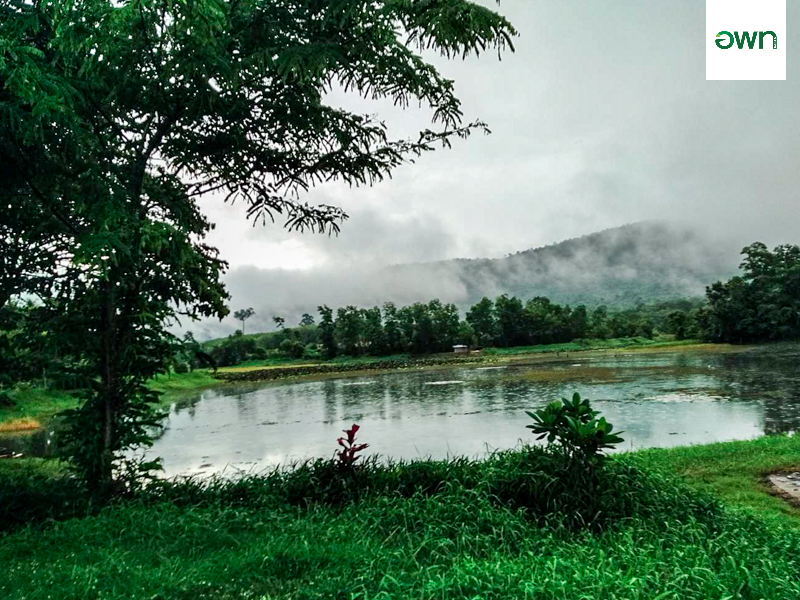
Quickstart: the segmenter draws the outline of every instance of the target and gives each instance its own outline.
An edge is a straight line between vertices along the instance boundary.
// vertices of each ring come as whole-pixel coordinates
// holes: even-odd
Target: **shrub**
[[[179,362],[175,364],[174,370],[176,374],[182,374],[187,373],[191,370],[188,364],[184,362]]]
[[[304,354],[303,352],[303,358],[308,359],[321,359],[322,357],[317,344],[310,343],[305,346]]]
[[[544,408],[534,412],[526,412],[536,423],[525,426],[538,435],[537,440],[547,438],[548,443],[556,443],[569,458],[584,465],[598,465],[606,458],[603,452],[624,441],[619,432],[613,432],[613,426],[602,417],[597,419],[599,412],[592,409],[588,399],[583,399],[575,392],[571,401],[562,398],[561,402],[556,401],[549,404]]]
[[[43,526],[51,520],[61,520],[89,515],[93,509],[89,495],[78,481],[61,473],[55,476],[46,470],[51,462],[35,459],[27,459],[23,461],[5,460],[0,471],[0,534],[26,525]],[[15,464],[19,462],[20,468]]]
[[[253,359],[259,360],[263,360],[267,358],[268,354],[267,349],[261,346],[257,346],[252,352],[250,356]]]
[[[299,340],[287,339],[280,343],[280,352],[286,356],[293,358],[302,358],[305,351],[305,346]]]

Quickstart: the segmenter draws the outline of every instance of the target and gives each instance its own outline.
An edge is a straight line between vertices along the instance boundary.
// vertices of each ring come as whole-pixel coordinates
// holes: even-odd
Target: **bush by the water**
[[[0,390],[0,407],[6,408],[15,406],[15,402],[13,400],[6,392]]]
[[[285,339],[280,345],[280,352],[286,356],[292,358],[303,358],[306,348],[306,346],[301,341],[293,339]]]
[[[498,452],[483,460],[460,458],[439,461],[427,460],[381,464],[372,458],[353,469],[342,470],[336,461],[320,459],[233,480],[218,478],[206,480],[158,480],[116,502],[156,504],[164,502],[186,508],[202,506],[226,506],[233,509],[266,510],[288,507],[330,506],[337,507],[381,496],[396,497],[433,496],[455,489],[471,490],[483,494],[496,505],[521,511],[536,522],[556,516],[569,526],[599,529],[621,519],[651,516],[659,513],[713,515],[719,507],[710,499],[689,494],[688,490],[659,476],[636,468],[624,462],[612,461],[595,473],[589,473],[556,449],[533,446],[518,450]],[[91,502],[74,479],[20,474],[0,477],[0,522],[6,530],[25,524],[83,516],[92,510]]]
[[[165,502],[184,507],[215,505],[266,510],[287,506],[301,507],[320,506],[338,507],[376,497],[430,497],[458,489],[480,493],[496,506],[519,510],[532,520],[543,522],[555,517],[570,527],[600,529],[631,517],[644,518],[660,514],[676,516],[692,514],[697,518],[711,518],[720,508],[709,498],[690,493],[688,489],[659,475],[636,468],[623,461],[611,461],[595,473],[590,473],[553,448],[533,446],[517,450],[497,452],[483,460],[460,458],[439,461],[427,460],[381,464],[374,460],[368,460],[356,469],[343,471],[336,462],[323,459],[302,463],[289,470],[277,470],[231,481],[226,479],[170,481],[160,481],[149,487],[140,497],[150,502]]]
[[[527,413],[535,422],[527,427],[536,435],[538,440],[547,439],[548,443],[555,443],[569,459],[579,462],[589,468],[596,468],[606,457],[604,451],[612,448],[624,441],[619,432],[614,432],[612,424],[607,422],[605,417],[598,418],[599,411],[592,409],[588,399],[581,399],[580,393],[575,393],[570,401],[564,398],[560,402],[556,401],[539,410]]]

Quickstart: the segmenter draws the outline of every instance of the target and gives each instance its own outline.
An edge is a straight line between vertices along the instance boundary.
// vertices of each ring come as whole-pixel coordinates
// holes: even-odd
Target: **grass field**
[[[554,598],[572,600],[794,599],[800,597],[800,535],[798,513],[766,493],[759,483],[764,472],[799,465],[800,439],[779,437],[752,441],[639,452],[619,456],[609,463],[595,490],[584,488],[544,452],[501,452],[487,461],[424,461],[368,468],[354,480],[340,477],[324,462],[285,474],[227,482],[166,484],[103,509],[69,499],[75,484],[42,461],[8,461],[0,466],[0,511],[26,514],[32,523],[17,522],[0,541],[0,597],[11,600],[56,598],[151,599],[442,599]],[[31,507],[57,504],[51,513],[37,515]]]
[[[667,449],[647,449],[628,454],[628,458],[641,467],[648,469],[658,469],[684,477],[696,489],[723,499],[731,506],[742,508],[764,517],[783,523],[790,523],[800,527],[800,511],[776,496],[770,494],[764,479],[766,474],[774,472],[800,468],[800,436],[767,436],[754,440],[725,442],[713,444],[686,446]]]

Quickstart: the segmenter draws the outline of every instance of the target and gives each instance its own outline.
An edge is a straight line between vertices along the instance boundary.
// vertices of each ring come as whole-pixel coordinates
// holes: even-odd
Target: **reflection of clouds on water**
[[[460,384],[465,382],[462,380],[447,380],[445,381],[444,381],[425,382],[424,385],[432,385],[430,386],[439,385],[443,385]]]

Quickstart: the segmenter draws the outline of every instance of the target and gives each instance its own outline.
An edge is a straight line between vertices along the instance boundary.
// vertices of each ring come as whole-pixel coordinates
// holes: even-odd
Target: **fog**
[[[258,315],[248,322],[248,331],[270,329],[272,315],[281,314],[289,321],[300,308],[351,303],[369,305],[391,300],[401,303],[436,297],[460,303],[470,297],[458,262],[426,269],[384,269],[388,266],[458,258],[495,258],[628,223],[649,219],[668,220],[700,233],[680,254],[688,269],[686,289],[697,288],[696,274],[738,264],[738,249],[758,239],[770,245],[800,242],[799,154],[800,114],[793,108],[798,94],[798,45],[787,37],[787,81],[705,81],[705,5],[694,1],[620,2],[503,0],[499,8],[520,31],[515,52],[450,62],[435,56],[428,57],[455,82],[467,119],[485,119],[493,134],[456,142],[453,149],[425,155],[374,187],[357,189],[330,183],[310,191],[304,201],[342,205],[350,216],[338,237],[286,232],[278,225],[251,227],[241,206],[228,206],[212,196],[202,205],[217,227],[209,239],[232,265],[225,279],[232,297],[231,309],[252,306]],[[359,112],[378,112],[396,136],[408,136],[426,126],[429,115],[421,110],[400,111],[385,103],[366,102],[334,91],[328,102]],[[586,257],[559,263],[551,278],[598,278],[598,270]],[[188,327],[209,336],[230,333],[237,325],[230,317],[221,323],[206,322]],[[489,276],[484,283],[488,294],[503,291],[503,282]],[[797,22],[800,12],[797,3],[787,3],[787,20]],[[670,256],[675,248],[648,248],[644,254]],[[638,276],[640,269],[630,264],[628,276]]]

